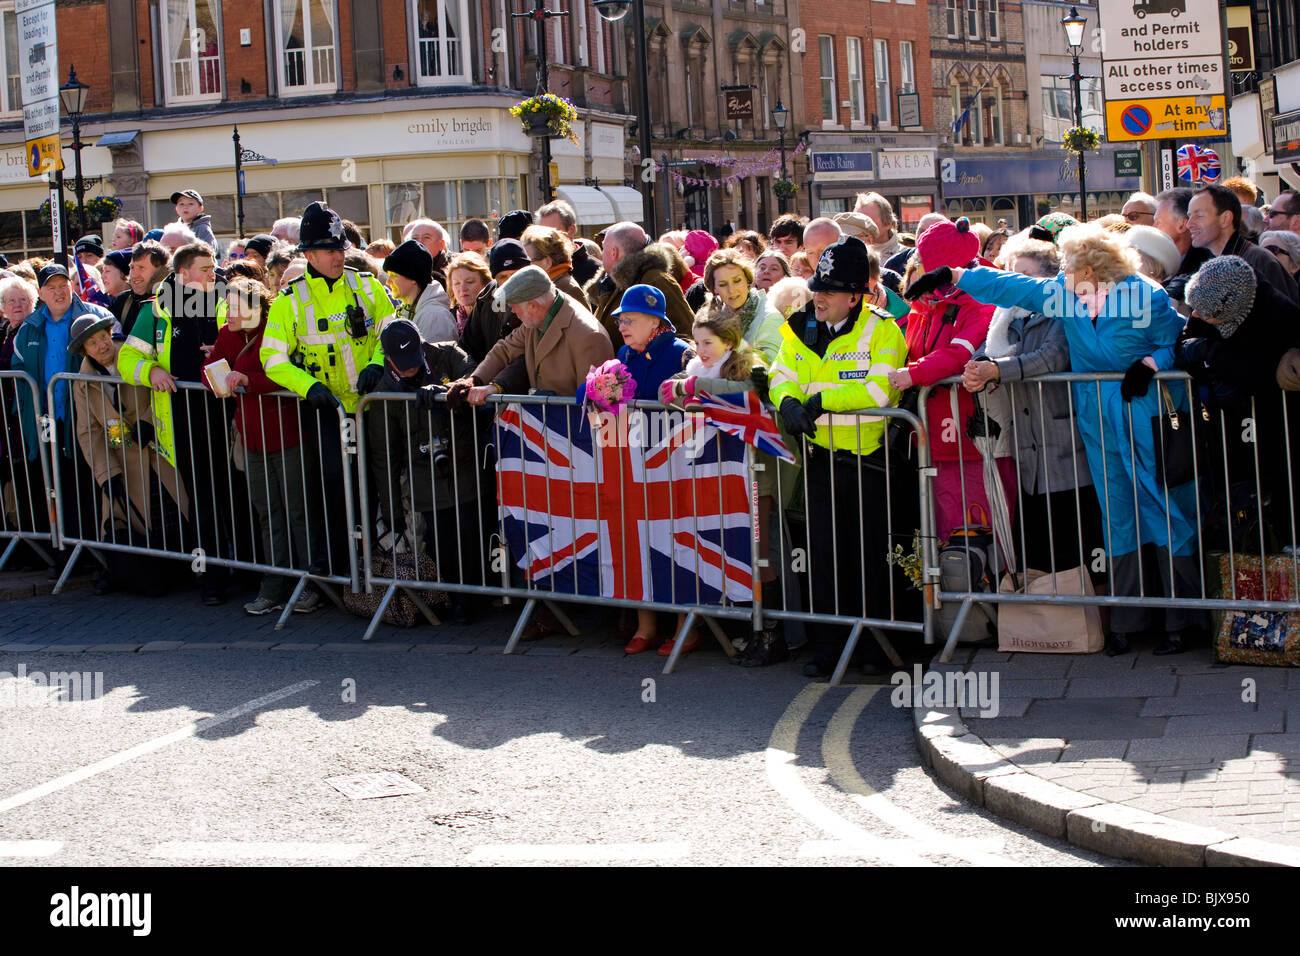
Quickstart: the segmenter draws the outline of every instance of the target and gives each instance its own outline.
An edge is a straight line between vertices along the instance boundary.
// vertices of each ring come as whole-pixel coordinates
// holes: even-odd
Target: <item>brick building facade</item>
[[[853,208],[856,193],[871,190],[887,195],[904,224],[913,224],[937,203],[935,105],[931,92],[930,30],[926,3],[907,0],[828,0],[803,4],[800,25],[806,36],[806,51],[803,56],[804,96],[810,150],[814,158],[808,181],[809,193],[803,212],[815,216]]]
[[[511,17],[523,6],[518,0],[57,0],[59,72],[65,78],[71,66],[90,88],[82,129],[87,196],[116,195],[125,214],[154,225],[173,217],[168,198],[175,189],[193,187],[203,193],[220,239],[235,235],[234,127],[238,124],[243,146],[279,161],[246,165],[245,235],[268,228],[281,215],[297,215],[310,200],[323,198],[375,235],[395,235],[408,219],[427,214],[455,230],[466,217],[491,218],[513,208],[540,204],[537,150],[507,109],[532,89],[532,24]],[[564,0],[573,15],[553,23],[551,88],[579,105],[578,145],[554,141],[560,183],[622,183],[627,173],[626,59],[621,28],[602,22],[587,0]],[[0,118],[0,252],[23,255],[49,249],[49,228],[35,211],[49,193],[44,180],[25,176],[18,63],[13,63]],[[641,204],[633,189],[620,206],[607,199],[599,222],[583,223],[588,234]],[[0,0],[0,31],[14,32],[13,3]],[[71,175],[70,126],[64,118],[65,165]]]

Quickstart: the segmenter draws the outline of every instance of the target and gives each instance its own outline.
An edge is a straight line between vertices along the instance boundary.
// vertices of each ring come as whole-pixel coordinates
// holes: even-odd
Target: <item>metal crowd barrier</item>
[[[1190,435],[1191,478],[1171,488],[1156,475],[1175,450],[1165,439],[1175,434],[1146,420],[1135,420],[1132,403],[1123,404],[1122,433],[1104,427],[1106,415],[1099,383],[1122,381],[1122,373],[1058,373],[997,386],[1009,390],[1012,433],[1009,446],[1017,480],[1009,511],[1012,527],[1006,543],[995,531],[999,549],[1012,552],[1021,582],[1028,571],[1026,556],[1036,551],[1052,584],[1049,591],[1032,594],[985,590],[970,579],[954,587],[942,582],[937,552],[948,529],[938,526],[925,563],[936,613],[945,601],[959,603],[940,660],[949,661],[969,615],[980,606],[1015,604],[1103,607],[1124,615],[1138,608],[1168,608],[1186,621],[1197,612],[1250,610],[1281,612],[1300,611],[1300,570],[1288,395],[1284,392],[1266,402],[1250,397],[1234,414],[1189,402],[1192,381],[1182,372],[1160,372],[1149,387],[1166,403],[1164,387],[1177,408],[1179,428]],[[1062,389],[1067,397],[1070,428],[1097,423],[1098,453],[1107,463],[1095,482],[1079,441],[1072,442],[1071,471],[1076,483],[1053,489],[1044,449],[1036,446],[1036,462],[1020,460],[1020,430],[1036,426],[1040,437],[1054,426],[1059,440],[1065,421],[1047,419],[1043,397],[1047,388]],[[1238,569],[1257,558],[1263,599],[1238,594]],[[1131,513],[1136,550],[1116,553],[1112,535],[1122,533]],[[1269,593],[1269,561],[1289,566],[1278,591]],[[961,513],[966,516],[979,491],[961,481]],[[934,389],[961,388],[960,379],[951,378],[920,391],[921,409]],[[1072,580],[1075,569],[1080,573],[1079,593],[1063,592],[1057,582]],[[1143,430],[1152,436],[1152,454],[1147,456],[1134,439]],[[1026,494],[1025,475],[1042,474],[1041,490]],[[988,413],[991,399],[988,390],[976,395],[976,410]],[[959,444],[957,467],[964,477],[966,458]],[[1085,573],[1099,593],[1085,594]],[[1185,538],[1189,546],[1170,548],[1168,543]],[[1076,399],[1073,384],[1085,386]],[[964,435],[969,422],[956,423]],[[936,472],[952,463],[936,462]]]
[[[291,392],[276,392],[252,400],[295,412],[290,428],[277,416],[278,427],[268,434],[263,416],[242,420],[231,399],[218,399],[200,384],[179,382],[170,397],[175,466],[168,463],[156,440],[161,425],[152,413],[153,392],[110,376],[60,372],[49,382],[47,407],[54,408],[56,390],[66,383],[72,448],[59,436],[54,447],[61,466],[53,469],[53,494],[60,542],[75,546],[54,591],[59,593],[83,549],[107,567],[104,551],[186,561],[196,573],[211,573],[209,567],[287,576],[295,582],[275,628],[282,629],[310,582],[339,607],[343,604],[332,586],[358,587],[352,474],[346,458],[353,453],[355,422],[340,409],[316,415]],[[258,428],[258,445],[279,445],[279,451],[260,453],[250,450],[246,434],[238,436],[245,473],[237,467],[232,433],[242,427],[245,432]],[[151,442],[134,424],[146,420],[156,432]],[[295,537],[305,538],[307,553],[292,544]],[[303,535],[294,533],[300,521]]]
[[[895,668],[903,663],[885,631],[920,634],[930,641],[929,600],[917,600],[909,615],[903,605],[911,595],[886,562],[885,555],[900,545],[904,553],[930,539],[931,510],[927,477],[930,470],[929,440],[923,420],[907,409],[888,407],[829,415],[823,419],[841,427],[849,424],[859,436],[862,421],[885,419],[885,439],[872,455],[862,456],[860,446],[831,452],[803,438],[798,449],[801,465],[796,468],[772,458],[755,468],[776,470],[771,504],[767,506],[779,531],[762,563],[777,561],[782,610],[770,610],[757,603],[756,621],[766,616],[789,625],[849,626],[849,634],[830,679],[831,686],[840,684],[865,628]],[[800,492],[803,500],[804,533],[798,544],[789,506]],[[811,485],[809,461],[821,455],[830,481]],[[808,611],[790,605],[802,602],[804,592],[795,576],[804,570],[810,583]],[[817,606],[817,581],[831,592],[830,606]],[[812,510],[820,517],[831,515],[830,524],[814,526]],[[853,522],[847,525],[837,519],[846,513]]]
[[[0,538],[7,542],[0,558],[0,569],[4,568],[23,542],[51,567],[57,563],[53,552],[60,547],[54,509],[56,500],[51,490],[49,448],[55,436],[50,432],[52,424],[48,418],[39,416],[40,394],[37,383],[24,371],[0,370],[0,441],[3,451],[0,462]],[[18,405],[19,389],[28,399],[30,436],[26,429]]]

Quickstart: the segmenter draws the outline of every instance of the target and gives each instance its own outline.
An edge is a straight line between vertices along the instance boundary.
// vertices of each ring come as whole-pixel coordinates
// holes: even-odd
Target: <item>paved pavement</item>
[[[931,723],[956,718],[955,732],[992,751],[967,766],[975,774],[1021,772],[1069,792],[1056,794],[1056,808],[1079,811],[1091,807],[1124,808],[1188,826],[1181,833],[1208,847],[1229,838],[1274,846],[1283,857],[1300,865],[1300,670],[1215,664],[1210,648],[1159,658],[1144,648],[1120,657],[1010,654],[983,649],[961,649],[951,665],[935,665],[940,669],[998,678],[999,706],[996,717],[971,707],[927,709]],[[1052,815],[1049,831],[1064,821]]]

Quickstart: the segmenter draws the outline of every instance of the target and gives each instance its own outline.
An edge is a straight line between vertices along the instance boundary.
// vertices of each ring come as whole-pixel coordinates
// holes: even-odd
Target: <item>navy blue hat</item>
[[[301,219],[299,235],[300,240],[297,249],[301,251],[318,250],[345,250],[351,247],[344,234],[344,229],[341,217],[322,202],[316,201],[307,206]]]
[[[663,292],[655,286],[647,284],[638,284],[630,287],[624,292],[619,307],[610,315],[616,318],[624,312],[635,312],[653,316],[662,322],[667,321],[666,310],[666,298]]]
[[[388,322],[384,327],[380,337],[382,350],[386,359],[399,371],[406,372],[421,368],[427,368],[420,333],[414,323],[406,319],[395,319]]]
[[[808,280],[808,288],[814,292],[836,292],[863,293],[868,290],[870,263],[868,247],[856,236],[845,236],[824,250],[812,277]]]
[[[129,249],[115,250],[105,255],[101,263],[101,268],[104,263],[111,264],[124,275],[129,275],[132,256],[132,251]]]
[[[53,277],[62,277],[69,280],[69,274],[65,266],[56,263],[50,263],[43,267],[38,274],[38,288],[43,288]]]
[[[161,239],[163,234],[163,229],[152,229],[144,234],[142,241],[157,241]]]

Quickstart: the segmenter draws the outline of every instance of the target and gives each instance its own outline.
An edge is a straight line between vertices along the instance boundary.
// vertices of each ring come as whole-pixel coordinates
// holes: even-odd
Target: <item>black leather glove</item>
[[[804,410],[811,421],[815,422],[824,412],[821,392],[811,396],[803,405]]]
[[[802,435],[813,437],[816,433],[815,421],[808,413],[806,407],[793,397],[788,397],[782,401],[780,408],[780,415],[782,423],[788,433],[793,437],[797,438]]]
[[[429,411],[436,407],[437,396],[448,394],[448,386],[441,384],[428,384],[416,390],[415,406],[417,410]]]
[[[535,389],[530,394],[535,397],[555,397],[557,393],[553,390],[545,389]]]
[[[913,281],[904,293],[906,300],[913,301],[927,293],[952,284],[953,275],[951,268],[943,266],[925,273]]]
[[[1193,373],[1208,359],[1210,348],[1210,340],[1203,337],[1192,337],[1181,340],[1175,345],[1176,363],[1179,367],[1187,369]]]
[[[1151,382],[1156,372],[1141,360],[1137,360],[1126,371],[1120,387],[1121,395],[1124,401],[1130,401],[1135,397],[1143,397],[1147,394]]]
[[[318,410],[330,410],[339,406],[340,402],[323,383],[318,382],[313,384],[304,398],[305,402],[312,408]]]
[[[122,475],[118,474],[111,477],[100,486],[101,494],[112,502],[115,507],[120,503],[123,508],[127,507],[128,497]]]
[[[769,381],[767,369],[760,365],[754,365],[750,374],[751,381],[760,399],[764,404],[768,404]]]
[[[140,420],[133,426],[132,435],[133,442],[140,447],[145,447],[154,441],[155,435],[155,428],[151,422]]]
[[[383,378],[384,370],[382,365],[371,364],[362,369],[357,376],[356,388],[359,395],[365,395],[375,390]]]

